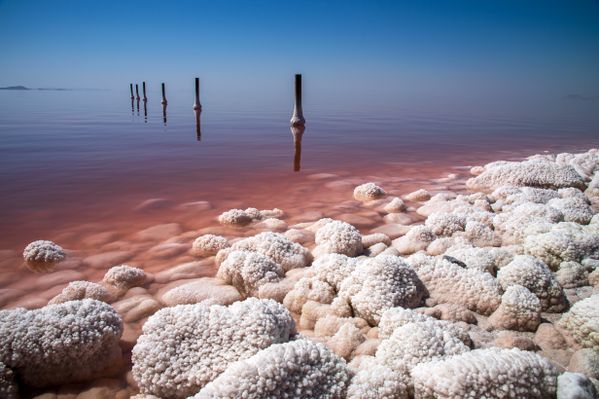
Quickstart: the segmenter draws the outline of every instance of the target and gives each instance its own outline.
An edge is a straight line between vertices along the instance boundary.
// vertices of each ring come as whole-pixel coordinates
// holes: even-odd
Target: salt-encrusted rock
[[[498,269],[508,264],[514,258],[514,253],[504,248],[488,248],[466,247],[455,247],[448,250],[445,254],[457,259],[465,264],[469,268],[485,271],[493,275],[495,275]]]
[[[133,375],[142,393],[171,398],[186,398],[197,393],[207,384],[226,370],[231,363],[248,358],[273,344],[287,342],[295,332],[295,325],[287,310],[275,301],[250,298],[242,302],[237,302],[228,307],[207,304],[183,305],[163,309],[151,316],[143,327],[143,331],[132,351]]]
[[[18,388],[14,378],[14,373],[2,363],[0,361],[0,397],[6,399],[19,399]]]
[[[255,229],[259,230],[263,230],[277,232],[282,232],[287,231],[288,227],[287,223],[282,220],[275,218],[267,218],[254,225]]]
[[[487,224],[476,221],[468,221],[466,224],[464,231],[465,231],[465,235],[468,240],[472,245],[480,247],[499,247],[502,243],[502,238],[490,227]]]
[[[526,288],[520,285],[509,285],[503,295],[501,304],[497,310],[489,317],[488,321],[495,329],[507,329],[521,331],[535,331],[541,320],[541,306],[538,298]]]
[[[599,232],[588,228],[592,226],[582,226],[576,223],[564,222],[553,225],[550,231],[532,235],[526,237],[523,246],[525,253],[535,256],[544,261],[552,270],[557,270],[561,262],[570,261],[578,262],[587,257],[594,257],[599,256]]]
[[[360,362],[360,366],[352,379],[347,392],[347,399],[409,399],[409,394],[410,376],[406,373],[395,371],[385,365],[378,363],[374,357],[370,356],[366,356],[364,360]]]
[[[404,212],[407,208],[403,200],[402,200],[398,197],[394,197],[391,201],[384,206],[384,211],[388,213],[397,213]]]
[[[452,303],[462,305],[475,312],[486,315],[490,314],[497,309],[501,302],[501,288],[497,281],[488,273],[473,269],[464,268],[443,258],[436,258],[421,254],[416,254],[407,259],[414,268],[418,276],[425,286],[431,299],[437,303]]]
[[[395,239],[392,244],[402,255],[409,255],[427,248],[429,244],[435,240],[435,236],[430,227],[423,225],[416,225],[418,226],[413,226],[405,236]]]
[[[260,287],[265,284],[279,282],[284,276],[284,272],[281,266],[268,257],[257,252],[241,251],[232,251],[224,262],[221,263],[217,273],[217,277],[234,286],[244,296],[256,296]]]
[[[560,165],[550,161],[541,159],[533,159],[520,162],[507,162],[503,161],[495,162],[485,165],[485,171],[478,176],[470,179],[466,183],[468,188],[474,191],[478,191],[491,192],[498,187],[507,185],[518,186],[524,186],[544,188],[559,188],[572,187],[584,189],[585,185],[583,179],[572,166]]]
[[[557,387],[557,370],[548,360],[534,353],[517,349],[504,349],[490,348],[475,350],[443,359],[420,364],[412,370],[414,385],[414,397],[418,399],[432,398],[445,399],[480,398],[491,398],[495,399],[506,398],[541,399],[554,397]]]
[[[187,304],[194,304],[206,301],[211,304],[228,305],[242,299],[242,296],[235,287],[227,284],[223,280],[215,278],[205,277],[194,280],[183,280],[183,283],[177,282],[168,285],[161,289],[158,294],[158,298],[167,306],[171,306]]]
[[[340,221],[333,221],[326,224],[317,230],[315,238],[315,242],[317,246],[314,251],[319,255],[331,253],[337,253],[353,257],[361,254],[363,249],[362,242],[362,238],[358,230],[353,226],[347,223]]]
[[[421,304],[425,291],[424,287],[413,269],[401,257],[383,255],[360,262],[350,275],[341,284],[339,291],[339,298],[348,303],[353,310],[355,316],[365,319],[372,325],[377,325],[383,312],[387,309],[397,306],[409,308],[415,307]]]
[[[385,234],[381,233],[373,233],[375,234],[363,235],[362,238],[362,244],[364,248],[367,248],[372,246],[376,244],[382,243],[386,245],[386,246],[391,245],[391,241],[389,237]]]
[[[215,255],[222,249],[230,246],[227,239],[224,237],[211,234],[205,234],[195,239],[192,245],[191,251],[193,255],[201,257],[206,257]]]
[[[518,255],[507,265],[498,271],[497,278],[503,289],[507,289],[510,285],[520,285],[526,288],[538,297],[543,311],[554,312],[560,312],[567,308],[568,303],[563,290],[547,266],[540,260],[532,256],[526,255]]]
[[[375,356],[378,362],[390,368],[395,371],[401,371],[409,373],[413,367],[420,363],[466,352],[470,349],[458,338],[448,331],[443,329],[439,322],[429,321],[414,322],[406,324],[396,329],[387,340],[382,341],[378,348]]]
[[[23,252],[23,257],[29,266],[36,268],[45,268],[50,267],[59,262],[65,259],[66,255],[62,247],[49,240],[38,240],[32,242],[26,246]]]
[[[553,224],[563,221],[563,215],[559,210],[544,204],[529,203],[527,202],[519,205],[505,212],[497,214],[493,219],[493,225],[495,232],[501,236],[503,244],[520,244],[529,236],[545,233],[549,231],[554,227]]]
[[[568,371],[574,372],[581,373],[585,375],[590,378],[599,379],[599,352],[595,350],[589,348],[585,348],[577,351],[573,354],[570,360],[568,367]]]
[[[588,273],[585,267],[577,262],[562,262],[560,265],[558,270],[555,274],[556,279],[563,288],[574,288],[589,285]]]
[[[584,348],[590,348],[595,350],[599,350],[599,295],[597,294],[575,303],[569,311],[562,316],[557,325],[567,332],[574,340],[578,344]]]
[[[456,214],[444,212],[440,212],[436,213],[431,213],[424,224],[429,227],[433,234],[440,236],[451,236],[455,232],[464,230],[466,225],[466,219],[465,215]]]
[[[595,287],[599,286],[599,268],[598,268],[593,271],[594,272],[589,273],[588,278],[589,284]]]
[[[305,267],[310,263],[311,258],[310,252],[302,246],[289,240],[282,234],[270,232],[264,232],[236,242],[231,246],[231,251],[249,251],[259,253],[268,257],[281,266],[285,272],[295,268]],[[220,251],[217,259],[220,257]]]
[[[593,212],[591,208],[584,197],[567,197],[565,198],[557,198],[550,200],[547,204],[561,211],[564,216],[564,221],[569,222],[573,222],[581,224],[588,224],[593,216]]]
[[[557,399],[597,399],[597,392],[591,380],[582,374],[578,373],[565,372],[558,377],[557,381]]]
[[[141,286],[145,284],[149,281],[149,277],[142,269],[125,265],[119,265],[111,268],[107,271],[102,282],[120,289],[129,289],[133,287]]]
[[[589,180],[598,169],[599,171],[599,153],[597,149],[592,149],[586,152],[576,154],[568,153],[561,153],[556,155],[555,162],[559,165],[571,165],[577,172],[580,175],[585,179]]]
[[[355,187],[353,194],[355,199],[359,201],[366,201],[375,200],[383,197],[387,194],[383,189],[374,183],[370,182]]]
[[[532,339],[520,333],[513,331],[507,330],[503,330],[498,332],[496,337],[494,341],[494,346],[502,348],[517,348],[523,350],[534,351],[538,349],[536,345]]]
[[[267,219],[272,218],[279,219],[285,216],[285,212],[281,209],[277,208],[275,208],[271,210],[260,210],[260,215],[262,219]]]
[[[435,318],[441,320],[453,321],[455,322],[459,321],[464,322],[470,324],[477,324],[477,320],[475,314],[464,306],[456,304],[439,304],[431,308],[425,308],[422,312],[427,315]]]
[[[112,297],[108,290],[103,286],[99,284],[87,281],[73,281],[66,286],[60,293],[49,301],[49,304],[56,304],[76,300],[81,300],[86,298],[98,300],[104,302],[108,302]]]
[[[428,201],[431,197],[430,193],[427,191],[423,189],[419,189],[404,196],[405,199],[409,201],[421,202]]]
[[[231,225],[244,226],[252,222],[252,216],[243,210],[239,209],[232,209],[219,215],[218,220],[222,225]]]
[[[301,229],[297,229],[293,228],[288,230],[283,235],[290,240],[301,245],[314,240],[314,233],[308,230]]]
[[[299,339],[291,342],[273,345],[259,352],[250,358],[233,363],[224,372],[192,398],[197,399],[219,398],[226,399],[244,398],[249,399],[280,398],[313,398],[317,399],[340,398],[345,397],[350,375],[345,362],[327,349],[324,345],[304,339]]]
[[[354,270],[357,264],[357,260],[341,254],[327,254],[314,261],[310,269],[309,273],[317,279],[324,282],[333,287],[336,293],[339,289],[341,284]]]
[[[120,361],[121,351],[118,344],[123,330],[122,321],[117,312],[108,304],[90,299],[52,305],[29,311],[22,308],[0,311],[0,361],[16,373],[19,380],[28,385],[39,387],[92,379],[101,375]]]

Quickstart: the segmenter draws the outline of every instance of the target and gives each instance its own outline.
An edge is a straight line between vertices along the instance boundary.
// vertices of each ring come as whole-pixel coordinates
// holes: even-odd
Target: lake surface
[[[544,151],[585,150],[599,145],[599,104],[561,102],[556,105],[557,112],[504,114],[461,112],[443,112],[433,109],[388,106],[388,110],[348,110],[334,111],[335,107],[315,107],[305,103],[306,128],[303,134],[291,130],[288,123],[292,108],[290,103],[262,106],[258,103],[241,106],[221,100],[214,104],[203,98],[203,110],[198,121],[191,108],[191,93],[170,93],[165,122],[158,96],[151,96],[144,113],[144,102],[132,104],[126,91],[0,91],[0,249],[19,250],[31,240],[65,238],[67,245],[76,245],[77,240],[63,233],[85,225],[93,230],[138,229],[150,224],[175,220],[177,204],[193,201],[210,201],[213,213],[193,216],[194,228],[233,206],[278,207],[293,214],[294,209],[319,208],[352,198],[349,182],[388,177],[403,179],[402,191],[417,187],[419,182],[444,176],[457,170],[467,171],[466,167],[498,159],[517,158]],[[150,207],[153,212],[138,212],[144,200],[163,198]],[[326,185],[321,178],[323,173],[334,174],[341,182]],[[189,213],[179,217],[189,221]]]

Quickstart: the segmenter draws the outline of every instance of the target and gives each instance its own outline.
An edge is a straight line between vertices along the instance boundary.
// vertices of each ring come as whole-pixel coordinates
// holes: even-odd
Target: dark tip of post
[[[295,99],[296,103],[301,104],[302,100],[302,75],[300,74],[296,74],[295,77]]]
[[[162,99],[161,103],[166,106],[167,102],[165,94],[165,83],[161,83]]]
[[[146,88],[146,83],[144,80],[142,83],[143,99],[145,101],[147,101]]]
[[[290,122],[292,126],[302,126],[305,124],[305,120],[303,116],[302,99],[302,74],[295,74],[295,101],[293,114]]]
[[[199,79],[197,76],[195,79],[195,100],[193,108],[195,110],[201,110],[201,106],[199,97],[200,83]]]

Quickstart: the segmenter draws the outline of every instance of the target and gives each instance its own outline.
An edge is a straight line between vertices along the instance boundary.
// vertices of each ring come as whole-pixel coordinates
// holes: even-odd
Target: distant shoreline
[[[6,87],[0,87],[0,90],[23,91],[105,91],[110,89],[88,88],[75,89],[63,88],[30,88],[23,86],[8,86]]]

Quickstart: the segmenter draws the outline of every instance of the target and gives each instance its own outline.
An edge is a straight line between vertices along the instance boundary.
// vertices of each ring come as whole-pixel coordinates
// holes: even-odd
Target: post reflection
[[[134,108],[134,101],[135,101],[134,97],[131,97],[131,108],[132,114],[133,116],[135,111]]]
[[[166,127],[167,121],[167,104],[165,103],[162,104],[162,108],[163,122]]]
[[[305,129],[305,125],[300,125],[296,126],[291,126],[290,129],[293,136],[294,142],[294,154],[293,169],[295,172],[299,172],[301,168],[301,159],[302,139]]]
[[[147,100],[144,99],[143,103],[144,107],[144,122],[147,123]]]
[[[200,117],[201,111],[199,110],[194,110],[196,125],[196,135],[197,141],[201,141],[201,126]]]
[[[139,116],[140,112],[140,100],[141,99],[137,98],[136,103],[137,112],[137,116]]]

